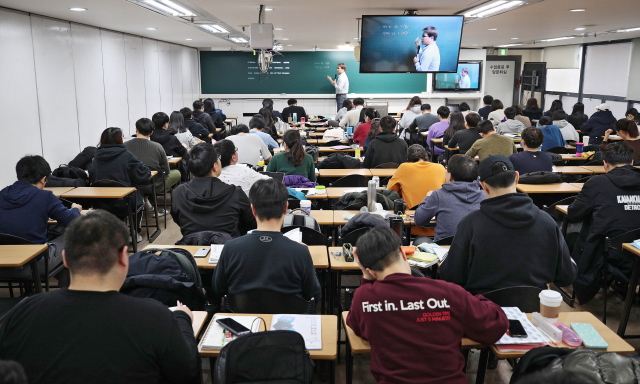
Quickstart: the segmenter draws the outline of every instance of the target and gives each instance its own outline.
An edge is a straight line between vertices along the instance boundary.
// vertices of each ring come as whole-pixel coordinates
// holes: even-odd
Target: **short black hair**
[[[96,273],[102,275],[107,274],[117,262],[120,253],[128,241],[129,231],[124,223],[114,215],[106,211],[98,209],[89,212],[74,219],[66,229],[64,242],[65,258],[71,273]]]
[[[351,100],[349,99],[345,99],[342,104],[342,107],[347,108],[348,110],[353,108],[353,104]]]
[[[470,111],[470,107],[467,102],[463,102],[459,104],[459,111],[461,112]]]
[[[150,136],[154,129],[154,125],[153,123],[150,119],[146,118],[142,118],[138,120],[137,120],[135,124],[137,131],[141,134],[145,136]]]
[[[429,162],[431,158],[429,152],[427,152],[423,146],[419,144],[414,144],[408,147],[407,154],[407,160],[412,163],[417,162],[421,159]]]
[[[486,105],[491,105],[492,101],[493,103],[493,97],[491,95],[487,95],[483,97],[483,103]]]
[[[437,113],[441,118],[448,118],[450,113],[450,109],[446,106],[442,106],[438,108]]]
[[[247,125],[243,124],[238,124],[231,129],[231,135],[236,135],[240,133],[249,133],[250,131]]]
[[[230,140],[224,139],[218,141],[213,145],[218,154],[220,158],[221,164],[223,168],[229,166],[231,162],[233,156],[236,152],[235,144]]]
[[[447,170],[451,175],[454,181],[469,182],[475,181],[478,177],[478,165],[474,158],[461,154],[456,154],[451,157],[447,165]]]
[[[544,140],[544,132],[540,129],[536,127],[530,127],[524,129],[521,134],[521,139],[523,140],[527,147],[533,149],[537,148],[541,146]]]
[[[203,102],[199,100],[195,100],[192,105],[194,110],[201,110],[204,106],[204,102]]]
[[[382,132],[392,132],[396,126],[397,124],[396,120],[392,117],[390,116],[384,116],[380,121],[380,126],[382,130]]]
[[[355,98],[353,101],[353,105],[355,106],[360,105],[364,105],[364,103],[365,103],[363,98]]]
[[[476,128],[479,133],[486,134],[492,131],[495,129],[491,121],[487,120],[485,120],[478,123],[477,128]]]
[[[207,177],[212,170],[218,159],[218,154],[214,147],[211,143],[202,142],[194,146],[188,154],[189,158],[188,167],[189,171],[196,177]]]
[[[397,261],[401,257],[401,244],[400,239],[396,233],[390,228],[385,226],[377,226],[360,236],[356,243],[358,259],[363,267],[376,271],[382,271],[391,264]]]
[[[465,116],[465,120],[469,128],[476,128],[482,119],[482,117],[478,114],[474,112],[475,113],[469,113]]]
[[[432,37],[434,41],[436,41],[438,36],[438,31],[436,27],[432,26],[429,26],[423,29],[423,36],[425,33],[428,37]]]
[[[515,108],[511,107],[509,107],[504,110],[504,113],[507,119],[515,119],[516,113],[517,112]]]
[[[512,170],[508,170],[489,177],[483,180],[488,186],[495,189],[506,188],[510,187],[515,183],[516,175],[516,171]],[[498,162],[493,165],[497,167],[506,166],[506,164],[502,162]]]
[[[251,119],[249,123],[249,126],[251,129],[256,128],[260,130],[264,129],[266,126],[266,122],[263,116],[261,115],[254,115]]]
[[[186,119],[191,119],[193,114],[193,111],[187,107],[180,109],[180,113],[182,113],[185,120]]]
[[[152,117],[152,121],[154,125],[155,129],[161,129],[163,128],[165,124],[169,123],[169,117],[166,113],[162,112],[156,112]]]
[[[633,148],[627,144],[622,141],[606,145],[602,150],[602,159],[611,165],[614,166],[630,164],[633,162],[634,152]]]
[[[289,99],[287,103],[289,104],[287,105],[292,105],[297,104],[297,100],[294,98],[290,98],[292,99]]]
[[[376,110],[373,108],[363,108],[364,112],[364,116],[369,118],[370,121],[376,118]]]
[[[551,117],[551,120],[554,121],[566,120],[567,116],[567,114],[564,110],[554,111]]]
[[[289,194],[287,189],[282,182],[270,178],[256,181],[252,186],[249,193],[249,197],[254,208],[257,217],[261,220],[268,220],[282,217],[285,213],[286,206]]]
[[[547,116],[543,116],[539,119],[538,124],[538,125],[543,126],[551,125],[552,124],[552,120],[551,117]]]
[[[425,103],[421,105],[421,111],[428,111],[426,110],[430,111],[431,109],[431,108],[430,104],[427,104]]]
[[[49,164],[42,156],[36,155],[28,155],[21,158],[16,165],[16,169],[17,179],[31,184],[37,184],[42,178],[50,176],[52,171]]]
[[[494,99],[491,104],[491,111],[499,110],[504,109],[504,106],[502,102],[498,99]]]
[[[635,121],[624,118],[619,120],[615,123],[615,128],[616,132],[621,131],[623,131],[627,133],[631,138],[635,138],[639,136],[640,134],[637,125]]]
[[[100,145],[123,144],[123,133],[121,129],[116,127],[109,127],[104,130],[101,135],[100,141]]]

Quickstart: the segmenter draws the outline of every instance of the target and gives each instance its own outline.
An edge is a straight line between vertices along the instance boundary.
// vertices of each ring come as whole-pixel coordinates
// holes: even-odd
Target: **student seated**
[[[539,120],[542,116],[543,112],[541,108],[539,108],[538,102],[536,98],[529,98],[527,101],[525,108],[523,111],[523,116],[527,117],[531,120]]]
[[[464,115],[460,112],[452,112],[449,117],[449,125],[442,135],[443,143],[444,146],[448,146],[449,143],[453,136],[459,131],[466,130],[466,124]]]
[[[364,98],[355,98],[353,101],[354,108],[348,111],[345,115],[340,121],[340,128],[344,128],[348,126],[355,126],[359,119],[360,111],[364,106]]]
[[[491,121],[494,126],[496,126],[500,123],[504,121],[506,117],[504,113],[504,107],[502,102],[498,99],[494,99],[491,105],[491,111],[488,116],[487,120]]]
[[[483,98],[483,102],[484,106],[478,110],[478,114],[482,117],[483,120],[488,120],[488,116],[491,111],[491,106],[493,102],[493,97],[490,95],[485,95]]]
[[[561,100],[557,99],[552,101],[551,106],[549,110],[543,113],[543,117],[545,116],[550,118],[555,112],[560,111],[564,111],[563,104]]]
[[[532,126],[532,124],[531,120],[527,117],[523,115],[523,111],[521,107],[517,104],[512,105],[512,106],[516,111],[516,113],[515,120],[519,121],[527,128]]]
[[[256,135],[250,135],[248,125],[240,124],[231,129],[231,136],[225,138],[233,142],[238,149],[238,162],[242,164],[247,164],[253,166],[257,166],[259,163],[261,155],[265,163],[269,161],[272,157],[268,147],[261,138]]]
[[[447,257],[440,267],[441,279],[460,285],[473,294],[483,293],[502,288],[517,286],[530,286],[547,289],[547,284],[552,283],[559,287],[565,287],[573,284],[578,269],[571,259],[567,245],[555,221],[545,212],[536,207],[529,196],[516,190],[519,175],[508,158],[502,155],[493,155],[484,159],[479,166],[479,176],[480,184],[488,198],[480,203],[480,209],[469,214],[462,219],[458,227]]]
[[[482,138],[477,129],[477,127],[481,120],[481,116],[476,113],[469,113],[465,118],[465,125],[466,129],[458,131],[454,134],[448,144],[449,149],[459,147],[459,153],[463,154],[467,152],[476,141]]]
[[[418,144],[414,144],[409,147],[407,153],[407,162],[400,165],[396,170],[387,185],[387,189],[397,191],[403,198],[408,208],[415,207],[429,192],[439,189],[445,181],[445,168],[440,164],[430,162],[430,157],[425,148]]]
[[[307,122],[309,121],[309,117],[306,112],[304,108],[297,105],[297,100],[293,98],[288,100],[288,107],[284,108],[282,112],[282,117],[284,122],[289,122],[289,118],[293,119],[293,115],[295,112],[297,121],[300,121],[301,117],[305,117]]]
[[[269,108],[262,108],[257,115],[254,115],[254,117],[262,117],[265,122],[265,127],[260,131],[263,133],[271,137],[272,141],[277,144],[279,138],[278,133],[276,127],[276,123],[278,122],[278,118],[274,114]]]
[[[432,125],[429,129],[427,137],[427,145],[431,151],[435,155],[439,155],[445,151],[436,145],[432,142],[432,139],[439,138],[443,136],[445,131],[448,129],[450,124],[449,119],[450,112],[449,108],[445,106],[440,106],[437,111],[437,114],[440,121]]]
[[[510,134],[517,134],[522,132],[525,128],[523,123],[515,119],[516,115],[516,111],[514,107],[509,107],[504,110],[504,114],[507,120],[498,124],[496,129],[496,133],[502,135],[509,133]]]
[[[301,142],[300,133],[298,130],[288,130],[283,137],[284,151],[273,156],[267,167],[267,172],[281,172],[287,175],[299,175],[305,177],[311,181],[316,182],[315,166],[313,157],[305,152]]]
[[[36,244],[43,244],[50,240],[55,246],[54,252],[48,252],[49,262],[49,271],[53,270],[62,264],[62,252],[64,241],[64,235],[49,240],[48,233],[48,222],[50,218],[57,221],[58,226],[67,227],[73,219],[79,216],[83,206],[72,204],[72,209],[67,209],[57,197],[50,191],[43,190],[47,177],[51,175],[51,169],[49,164],[43,157],[35,155],[22,157],[16,165],[16,173],[18,181],[0,191],[0,233],[16,236],[30,241]],[[62,270],[56,278],[64,280],[64,286],[68,285],[68,272]],[[38,269],[40,273],[44,273],[44,258],[38,262]],[[30,277],[30,269],[25,269]]]
[[[193,113],[191,109],[185,107],[179,111],[183,114],[184,122],[185,126],[189,129],[193,136],[203,141],[208,142],[212,142],[210,137],[211,133],[204,127],[193,119]]]
[[[596,107],[596,111],[580,128],[581,132],[589,134],[589,145],[599,145],[606,131],[613,128],[615,134],[615,126],[616,120],[612,113],[608,104],[604,103]]]
[[[422,104],[420,108],[421,110],[421,115],[417,116],[411,124],[410,124],[408,129],[411,133],[411,138],[412,142],[420,140],[419,132],[424,132],[428,131],[430,127],[434,124],[439,122],[440,120],[437,115],[431,114],[431,106],[428,104]]]
[[[225,128],[225,120],[226,116],[222,112],[220,109],[216,109],[213,99],[208,98],[203,101],[204,107],[204,112],[208,114],[211,118],[213,122],[215,127],[220,128]]]
[[[257,180],[264,179],[268,179],[271,177],[259,173],[247,166],[238,164],[238,157],[239,157],[237,149],[232,141],[226,139],[218,141],[213,145],[220,158],[222,169],[222,171],[218,178],[226,184],[233,185],[240,187],[248,197],[250,188]]]
[[[419,226],[427,226],[435,216],[437,223],[434,240],[435,242],[448,237],[454,236],[459,223],[467,214],[480,209],[480,203],[486,199],[486,195],[477,182],[478,172],[478,166],[475,160],[465,155],[456,154],[450,158],[447,167],[445,178],[446,182],[440,188],[428,193],[415,212],[415,223]],[[429,240],[422,238],[416,238],[413,245],[418,245]]]
[[[374,118],[379,117],[376,110],[372,108],[364,108],[362,111],[363,117],[361,122],[356,129],[353,135],[353,142],[357,143],[361,146],[364,146],[364,142],[369,132],[371,127],[371,123]]]
[[[196,383],[199,376],[199,356],[192,328],[192,313],[186,306],[178,306],[173,312],[156,300],[129,297],[118,292],[127,277],[129,258],[127,243],[128,230],[122,221],[105,211],[95,210],[75,219],[67,229],[63,254],[65,266],[70,270],[71,283],[69,287],[29,297],[7,314],[0,327],[0,359],[15,360],[23,366],[30,384],[85,383],[118,383],[129,384],[169,382]]]
[[[459,104],[458,108],[460,113],[462,113],[463,117],[465,117],[470,113],[476,113],[478,112],[471,111],[471,109],[468,103],[464,102],[463,102]]]
[[[573,125],[567,121],[567,114],[563,111],[557,111],[551,116],[552,124],[558,126],[559,129],[565,141],[572,141],[576,142],[580,141],[579,135]]]
[[[219,126],[216,125],[212,118],[210,114],[205,112],[204,104],[205,103],[199,100],[195,100],[192,105],[193,107],[193,119],[199,124],[209,131],[209,133],[215,135],[216,131],[216,128],[224,128],[224,122]]]
[[[624,143],[630,146],[634,150],[633,163],[640,161],[640,133],[636,124],[633,120],[625,119],[619,119],[615,125],[615,129],[618,135],[622,138]],[[609,144],[609,137],[614,131],[610,129],[605,132],[605,136],[600,149],[602,151],[605,146]]]
[[[612,238],[629,231],[640,228],[639,202],[640,198],[640,169],[632,167],[634,153],[632,148],[622,141],[607,145],[602,151],[602,157],[606,174],[594,176],[586,182],[575,200],[568,208],[568,219],[573,222],[583,221],[581,232],[573,251],[573,258],[579,265],[579,274],[574,284],[574,290],[580,303],[583,304],[591,300],[602,286],[601,280],[602,256],[606,236]],[[632,270],[632,260],[611,249],[609,256],[608,274],[612,274],[615,280],[627,284]]]
[[[223,169],[217,152],[211,143],[200,143],[190,151],[188,167],[194,178],[188,183],[183,183],[174,190],[172,198],[171,213],[172,218],[179,226],[183,236],[203,231],[215,231],[224,232],[234,237],[239,236],[256,227],[256,222],[251,212],[249,199],[240,187],[227,184],[218,179]]]
[[[366,139],[365,137],[364,145],[362,149],[362,154],[365,155],[370,144],[375,138],[377,134],[381,132],[380,120],[382,119],[378,118],[375,118],[372,122],[368,133]]]
[[[177,138],[183,146],[189,150],[199,142],[186,127],[184,123],[184,116],[179,111],[175,111],[171,113],[169,121],[167,130]],[[186,157],[184,156],[180,156],[184,158],[183,161]]]
[[[553,162],[551,155],[545,152],[539,151],[539,148],[542,144],[544,140],[544,133],[539,128],[531,127],[526,129],[522,132],[521,139],[521,143],[523,151],[509,156],[509,159],[512,163],[516,171],[521,175],[529,173],[543,171],[552,172]]]
[[[342,108],[339,110],[334,118],[334,120],[339,122],[345,116],[347,112],[354,108],[354,106],[351,100],[347,99],[343,101]]]
[[[401,164],[406,161],[406,154],[408,147],[406,142],[402,139],[398,137],[395,131],[397,123],[391,116],[385,116],[380,121],[380,125],[382,132],[378,133],[368,146],[366,155],[363,164],[363,168],[374,168],[382,164],[392,162],[392,163]]]
[[[540,128],[544,134],[544,140],[541,146],[541,150],[545,151],[551,148],[558,147],[562,147],[566,146],[566,142],[563,137],[558,126],[552,124],[552,117],[544,116],[538,121],[538,128]]]
[[[371,348],[370,370],[378,383],[440,383],[467,384],[467,378],[463,371],[465,360],[460,348],[462,337],[487,345],[493,344],[504,335],[509,325],[507,317],[499,306],[481,296],[474,296],[457,285],[438,280],[412,276],[399,238],[391,228],[379,226],[373,228],[358,239],[355,259],[363,274],[361,285],[355,292],[346,322],[356,335],[369,341]]]
[[[276,118],[281,119],[279,120],[284,121],[282,114],[278,111],[274,111],[274,101],[269,98],[265,98],[267,99],[263,99],[262,104],[263,108],[267,108],[273,116],[274,117],[273,121]]]
[[[466,155],[473,158],[477,155],[481,161],[490,155],[499,154],[506,156],[509,156],[517,152],[514,141],[511,137],[502,136],[495,133],[493,124],[490,121],[486,120],[478,124],[477,130],[482,139],[475,141],[471,147],[466,153]]]
[[[573,127],[577,130],[581,130],[581,126],[589,119],[589,116],[584,113],[584,104],[579,102],[574,104],[571,115],[567,115],[567,121],[572,124]]]
[[[152,116],[152,120],[154,127],[153,134],[148,138],[152,141],[161,144],[167,157],[168,156],[172,156],[185,158],[188,152],[186,147],[182,145],[179,139],[172,132],[168,130],[169,126],[169,116],[163,112],[157,112]]]
[[[398,124],[400,128],[404,130],[410,126],[414,122],[415,118],[421,115],[421,111],[422,101],[419,96],[415,96],[411,98],[411,99],[400,120]]]
[[[250,133],[255,135],[259,137],[265,144],[271,150],[279,147],[278,143],[267,133],[264,133],[263,130],[265,129],[266,125],[265,119],[260,115],[254,115],[252,119],[251,119],[249,123],[249,127],[251,127]]]
[[[219,299],[228,294],[236,294],[255,289],[270,290],[284,294],[298,295],[307,300],[320,298],[320,285],[317,278],[313,262],[307,246],[288,239],[280,232],[288,206],[288,190],[280,181],[270,178],[257,181],[250,189],[251,209],[257,223],[257,229],[242,237],[226,242],[223,249],[212,279],[213,294]]]

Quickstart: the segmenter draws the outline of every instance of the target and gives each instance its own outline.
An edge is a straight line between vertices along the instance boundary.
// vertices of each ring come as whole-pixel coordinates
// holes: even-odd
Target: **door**
[[[485,73],[485,85],[484,89],[486,95],[491,95],[495,99],[499,99],[503,104],[505,108],[510,107],[513,103],[514,97],[515,61],[487,61],[486,64],[487,67]]]

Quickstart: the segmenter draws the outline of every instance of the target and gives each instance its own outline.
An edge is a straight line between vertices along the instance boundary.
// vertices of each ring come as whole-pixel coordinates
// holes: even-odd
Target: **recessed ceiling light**
[[[486,30],[493,31],[497,31],[497,28],[491,28],[489,29]]]
[[[628,29],[624,29],[616,30],[616,32],[628,32],[639,31],[640,29],[640,28],[632,28]]]
[[[280,31],[284,30],[284,28],[274,28],[274,30]]]
[[[291,44],[286,45],[289,47],[294,46]]]
[[[74,7],[75,8],[70,8],[71,11],[76,11],[78,12],[85,11],[88,9],[84,8]]]
[[[586,11],[586,9],[571,9],[570,12],[582,12]]]
[[[575,28],[575,30],[579,31],[587,29],[584,27],[577,27],[579,28]]]
[[[152,27],[148,27],[150,28],[147,28],[147,30],[157,30],[157,28]]]
[[[230,32],[226,29],[218,25],[200,25],[200,27],[214,33],[228,33]]]
[[[230,40],[236,43],[246,43],[249,42],[245,39],[241,37],[231,37]]]
[[[272,11],[275,9],[271,8],[265,8],[265,11]]]
[[[477,46],[479,44],[474,44],[471,46]]]
[[[280,40],[287,41],[285,40],[289,40],[289,38],[281,38]]]
[[[360,39],[357,37],[352,38],[355,40],[356,40]]]
[[[506,48],[507,47],[520,46],[524,44],[518,43],[514,44],[499,45],[498,47]]]
[[[516,37],[515,38],[511,38],[512,40],[516,40],[520,39]]]
[[[563,37],[555,38],[545,39],[539,40],[542,42],[550,42],[555,41],[566,40],[576,38],[572,36],[567,36],[569,37]]]
[[[188,38],[184,39],[188,41],[190,41],[194,39]]]

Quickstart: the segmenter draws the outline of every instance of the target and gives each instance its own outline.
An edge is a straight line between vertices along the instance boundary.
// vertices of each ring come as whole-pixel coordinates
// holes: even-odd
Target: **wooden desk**
[[[344,255],[342,254],[336,259],[330,252],[334,252],[338,251],[342,252],[342,247],[329,247],[329,256],[330,269],[333,271],[360,271],[360,269],[355,261],[353,262],[346,262],[344,259]]]
[[[329,210],[312,210],[311,212],[311,216],[317,221],[319,225],[329,225],[329,226],[333,225],[333,211]],[[326,197],[326,193],[324,196]]]
[[[331,142],[338,142],[341,144],[347,145],[348,143],[349,142],[345,140],[329,139],[320,138],[316,140],[316,144],[319,145],[325,145]]]
[[[158,174],[158,171],[153,171],[152,169],[151,173],[151,177],[149,178],[152,178]]]
[[[334,225],[344,225],[349,221],[343,218],[345,213],[348,213],[356,215],[361,212],[358,210],[334,210]],[[404,221],[404,226],[410,226],[414,224],[413,219],[408,217]],[[406,210],[406,215],[413,215],[416,211]],[[390,209],[387,212],[393,213]]]
[[[324,177],[339,178],[351,175],[360,175],[368,177],[372,177],[372,172],[368,169],[320,169],[318,175],[320,177]]]
[[[49,247],[45,244],[29,244],[27,245],[0,245],[0,268],[11,268],[22,267],[28,263],[30,264],[36,293],[42,293],[42,287],[36,257],[46,251]]]
[[[345,191],[350,190],[352,190],[358,188],[364,188],[363,192],[367,192],[365,187],[329,187],[327,188],[326,189],[327,193],[326,197],[330,199],[338,199],[343,196]],[[382,187],[378,188],[382,190]]]
[[[540,193],[579,193],[582,188],[582,184],[560,183],[555,183],[551,184],[518,184],[516,189],[520,192],[531,194]]]
[[[75,187],[47,187],[49,188],[44,188],[44,190],[50,191],[55,195],[53,196],[59,197],[65,193],[75,189]]]
[[[317,360],[335,360],[337,356],[337,316],[333,315],[321,315],[322,331],[322,350],[309,350],[309,353],[312,359]],[[219,315],[226,316],[254,316],[262,318],[266,323],[268,329],[270,326],[273,315],[269,314],[257,314],[219,313]],[[218,357],[220,350],[202,350],[200,345],[198,346],[201,357]],[[264,331],[264,327],[260,325],[260,331]]]
[[[561,154],[562,160],[565,161],[585,161],[588,159],[585,157],[581,157],[583,156],[578,157],[574,154]]]
[[[135,192],[137,188],[129,187],[79,187],[62,194],[61,197],[66,198],[84,198],[107,199],[121,199]]]
[[[633,265],[630,282],[628,286],[625,302],[617,333],[617,335],[624,338],[627,324],[628,322],[632,304],[635,296],[635,288],[638,284],[640,276],[640,250],[630,243],[624,243],[622,247],[625,254],[633,259]]]
[[[371,171],[372,176],[385,177],[392,177],[397,169],[387,169],[375,168],[373,169],[369,169],[370,173]]]
[[[593,171],[592,171],[586,168],[588,167],[574,166],[559,166],[555,167],[558,173],[559,172],[565,174],[582,174],[586,175],[593,174]]]
[[[630,345],[617,335],[608,327],[599,320],[592,314],[588,312],[561,312],[558,318],[558,321],[568,326],[572,323],[587,323],[591,324],[607,343],[609,346],[605,352],[610,352],[622,354],[630,354],[635,353],[635,348]],[[490,348],[498,358],[520,358],[528,351],[508,352],[500,352],[496,346],[493,344]],[[563,341],[556,347],[576,349],[576,347],[567,346]],[[528,312],[527,316],[530,321],[532,315]],[[551,345],[555,347],[552,343]]]
[[[351,148],[343,149],[334,149],[330,147],[326,146],[321,146],[323,147],[317,147],[319,148],[319,152],[323,153],[340,152],[355,152],[355,149]]]
[[[568,215],[568,205],[556,205],[556,210],[557,210],[565,215]]]
[[[168,159],[168,164],[177,164],[183,159],[180,157],[174,157],[170,159]]]
[[[205,311],[192,311],[193,315],[193,321],[192,325],[195,338],[197,339],[199,336],[203,328],[207,318],[208,313]]]

